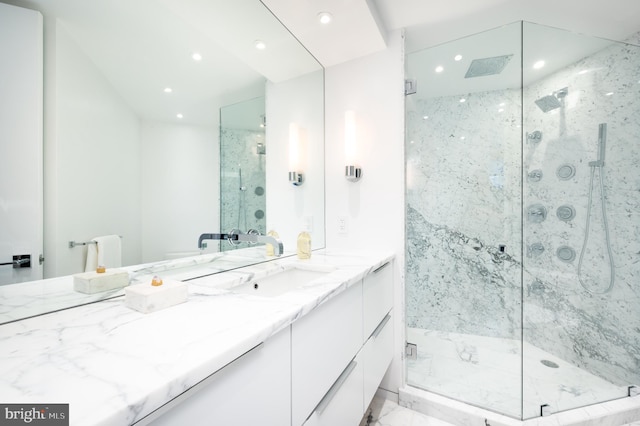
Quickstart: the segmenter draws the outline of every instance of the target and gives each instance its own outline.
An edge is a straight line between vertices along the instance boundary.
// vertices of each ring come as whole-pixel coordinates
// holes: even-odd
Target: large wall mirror
[[[69,244],[89,241],[96,236],[117,234],[122,237],[122,266],[135,265],[228,250],[224,243],[209,242],[204,252],[197,247],[199,234],[257,227],[261,233],[276,229],[284,243],[286,256],[295,253],[295,238],[302,229],[311,231],[314,248],[324,248],[324,69],[259,0],[42,0],[0,0],[5,3],[41,12],[44,18],[44,279],[70,275],[84,270],[87,246]],[[289,125],[293,124],[300,130],[306,184],[296,187],[288,182]],[[270,259],[253,255],[246,264]]]

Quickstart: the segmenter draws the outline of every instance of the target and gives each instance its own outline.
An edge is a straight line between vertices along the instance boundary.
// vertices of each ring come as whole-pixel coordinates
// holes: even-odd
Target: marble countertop
[[[393,257],[391,252],[335,252],[323,250],[314,252],[311,259],[303,261],[291,257],[203,277],[207,265],[164,271],[163,277],[188,281],[189,297],[188,302],[149,314],[143,314],[126,307],[121,297],[14,322],[0,326],[0,403],[70,403],[70,425],[128,425],[136,422],[225,365],[306,314],[325,301],[338,294]],[[277,297],[265,298],[234,293],[228,289],[237,284],[250,281],[255,276],[271,275],[294,263],[336,268],[331,272],[306,286]],[[143,281],[151,275],[138,274],[135,281]]]

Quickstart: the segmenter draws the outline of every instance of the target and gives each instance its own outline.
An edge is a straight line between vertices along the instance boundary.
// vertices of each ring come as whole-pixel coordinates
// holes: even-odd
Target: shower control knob
[[[547,210],[543,205],[539,204],[535,204],[527,208],[527,217],[529,221],[535,223],[539,223],[543,222],[546,218],[547,214]]]
[[[537,143],[541,142],[542,138],[543,135],[541,131],[535,130],[537,131],[535,131],[531,133],[527,133],[526,136],[527,142]]]

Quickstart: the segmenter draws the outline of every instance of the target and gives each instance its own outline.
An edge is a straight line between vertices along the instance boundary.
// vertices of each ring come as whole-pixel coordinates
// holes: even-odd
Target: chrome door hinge
[[[406,342],[405,347],[405,355],[406,359],[415,360],[417,360],[417,345],[415,344]]]
[[[45,259],[42,253],[41,255],[40,253],[39,258],[39,264],[41,265],[43,264]]]
[[[417,80],[413,79],[405,79],[405,95],[409,95],[414,94],[417,92]]]

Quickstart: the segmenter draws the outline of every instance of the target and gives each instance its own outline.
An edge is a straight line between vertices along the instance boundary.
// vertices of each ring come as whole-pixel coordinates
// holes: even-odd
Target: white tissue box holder
[[[129,275],[127,271],[116,269],[107,269],[104,273],[98,273],[93,271],[77,274],[73,276],[74,286],[74,290],[81,293],[92,294],[122,288],[129,285]]]
[[[130,308],[146,314],[170,307],[187,301],[187,284],[183,282],[171,280],[163,280],[163,284],[159,286],[153,286],[150,281],[146,283],[133,285],[125,288],[125,305]]]

